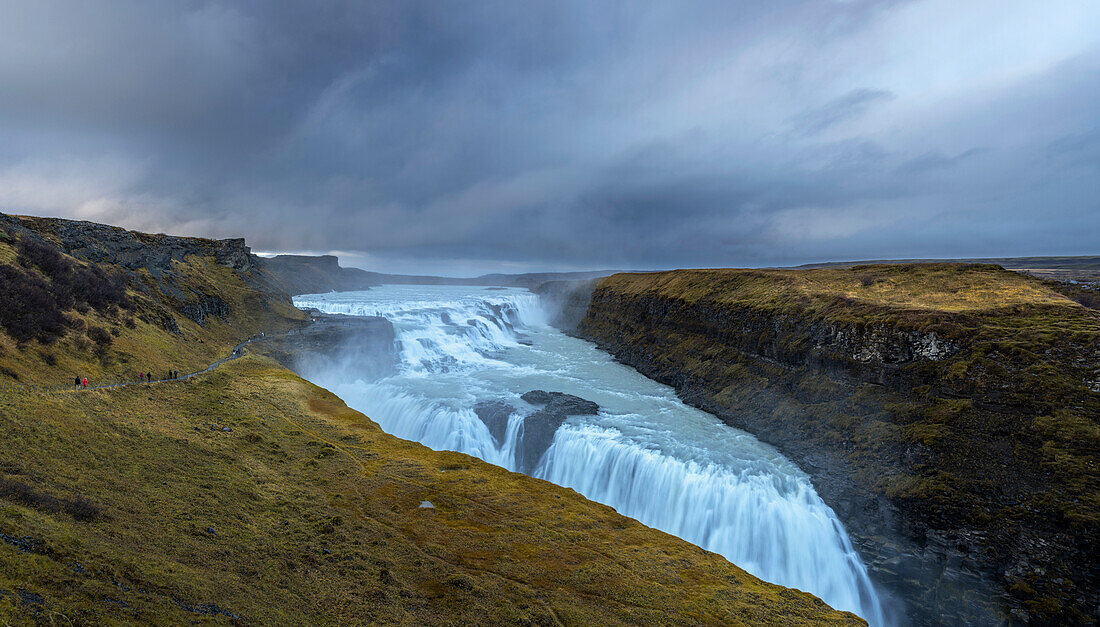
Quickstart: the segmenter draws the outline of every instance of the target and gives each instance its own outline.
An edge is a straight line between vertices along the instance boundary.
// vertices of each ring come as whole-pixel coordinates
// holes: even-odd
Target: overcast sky
[[[823,260],[1100,253],[1100,2],[1093,0],[845,0],[456,2],[439,1],[179,2],[0,0],[0,211],[90,219],[148,231],[220,237],[244,236],[256,251],[337,251],[347,263],[384,271],[460,274],[555,269],[781,265]]]

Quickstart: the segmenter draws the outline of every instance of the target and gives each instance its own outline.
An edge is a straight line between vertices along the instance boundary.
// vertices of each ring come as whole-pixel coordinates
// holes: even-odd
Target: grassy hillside
[[[0,319],[0,473],[0,624],[180,624],[206,621],[260,624],[658,624],[862,624],[857,617],[833,611],[811,595],[761,582],[718,556],[623,517],[570,491],[453,453],[441,453],[386,435],[369,419],[265,357],[248,356],[192,380],[103,390],[42,393],[14,390],[10,386],[67,384],[73,376],[135,380],[138,371],[195,370],[227,354],[230,346],[261,331],[271,334],[298,325],[303,317],[250,260],[242,242],[215,242],[136,234],[100,225],[0,216],[0,269],[16,280],[1,285],[5,299]],[[73,277],[93,276],[96,291],[78,287]]]
[[[388,622],[467,624],[479,622],[594,624],[631,623],[856,623],[851,616],[833,612],[813,597],[760,582],[719,557],[627,519],[566,489],[499,469],[464,455],[439,453],[388,435],[334,396],[264,359],[244,358],[196,382],[47,396],[25,394],[3,400],[0,409],[0,478],[25,483],[33,492],[68,500],[87,499],[98,513],[86,521],[23,499],[0,504],[0,603],[0,616],[28,616],[46,621],[181,623],[206,615],[261,624]],[[18,592],[40,596],[41,602],[24,603]]]
[[[70,385],[75,377],[88,377],[91,383],[137,379],[138,372],[152,372],[161,377],[168,370],[193,371],[227,354],[231,346],[254,333],[280,331],[301,323],[306,316],[292,306],[287,295],[260,290],[249,281],[257,277],[220,263],[211,256],[186,255],[181,259],[157,259],[158,237],[140,233],[140,243],[157,263],[125,265],[93,262],[71,255],[56,233],[58,224],[67,221],[12,218],[8,224],[0,224],[0,271],[7,280],[0,282],[0,382],[9,385]],[[76,288],[88,284],[90,277],[97,277],[107,295],[90,299],[72,295]]]
[[[881,575],[931,612],[943,611],[944,598],[965,599],[967,573],[985,572],[1008,596],[1000,611],[1018,608],[1035,620],[1080,620],[1094,611],[1100,508],[1100,314],[1060,294],[1043,282],[993,266],[966,264],[919,264],[797,270],[701,270],[615,275],[598,284],[582,331],[645,373],[676,386],[688,400],[762,436],[804,464],[840,511],[850,510],[849,525],[871,553],[881,549],[883,529],[891,527],[917,540],[916,551],[933,549],[941,555],[943,572],[909,572],[889,550],[868,556]],[[914,564],[935,562],[934,555],[913,555]],[[976,592],[975,605],[989,602]]]

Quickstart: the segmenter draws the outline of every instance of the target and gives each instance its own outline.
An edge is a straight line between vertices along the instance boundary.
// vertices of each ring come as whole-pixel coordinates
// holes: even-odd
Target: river
[[[816,493],[807,475],[772,447],[706,413],[681,403],[671,388],[658,383],[617,362],[590,342],[568,336],[551,327],[536,295],[526,290],[459,286],[384,285],[367,291],[298,296],[294,304],[333,314],[386,317],[396,327],[397,364],[389,376],[367,381],[357,377],[353,367],[330,367],[302,374],[377,421],[387,432],[441,450],[460,451],[515,471],[525,415],[538,409],[519,398],[531,390],[559,391],[599,403],[599,414],[568,418],[553,435],[552,442],[528,473],[575,490],[649,526],[671,533],[722,556],[764,580],[811,592],[835,608],[852,611],[877,626],[884,622],[882,608],[865,568],[836,515]],[[514,409],[499,440],[475,412],[475,405],[500,400]]]

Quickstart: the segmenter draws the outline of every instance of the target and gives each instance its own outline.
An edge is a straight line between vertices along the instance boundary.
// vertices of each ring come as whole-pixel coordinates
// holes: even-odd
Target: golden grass
[[[695,302],[706,299],[728,304],[794,304],[802,307],[820,305],[824,300],[842,297],[857,303],[881,307],[949,312],[968,312],[1026,305],[1075,306],[1071,300],[1036,281],[995,266],[945,263],[860,266],[850,268],[752,270],[723,269],[682,270],[641,274],[619,274],[605,279],[600,285],[628,294],[653,293]]]

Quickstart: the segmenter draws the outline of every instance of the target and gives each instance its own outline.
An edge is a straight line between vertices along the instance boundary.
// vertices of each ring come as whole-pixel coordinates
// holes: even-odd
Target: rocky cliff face
[[[231,308],[227,302],[217,296],[203,296],[193,301],[185,304],[179,309],[183,315],[201,326],[204,326],[208,317],[216,317],[224,320],[229,318],[231,314]]]
[[[552,325],[568,332],[574,332],[586,315],[592,292],[599,283],[599,279],[587,279],[583,280],[556,280],[544,282],[533,288],[534,293],[538,294],[543,305],[548,311],[553,312]]]
[[[903,604],[906,620],[919,624],[1085,621],[1097,614],[1096,510],[1082,504],[1096,495],[1086,484],[1095,478],[1098,402],[1087,386],[1100,346],[1100,319],[1071,303],[1062,304],[999,270],[950,267],[914,279],[903,269],[823,271],[827,275],[708,275],[702,272],[617,275],[598,284],[578,331],[650,377],[674,386],[685,400],[776,446],[811,475],[820,493],[844,521],[880,587]],[[998,295],[995,301],[1024,300],[1008,311],[953,310],[955,301],[922,311],[910,306],[900,286],[914,294],[928,286]],[[889,307],[891,298],[906,307]]]
[[[132,270],[145,268],[157,275],[162,271],[170,269],[172,260],[182,261],[189,255],[214,258],[217,263],[244,272],[253,269],[254,259],[243,238],[219,240],[140,233],[113,226],[89,222],[48,218],[18,218],[11,216],[3,216],[4,221],[43,235],[55,237],[65,252],[77,258],[95,263],[108,263]]]
[[[286,292],[293,295],[334,291],[348,291],[368,289],[381,283],[376,274],[353,268],[344,268],[339,265],[337,257],[329,255],[315,256],[289,255],[279,255],[272,258],[258,258],[257,262],[264,270]]]
[[[98,381],[127,379],[138,371],[178,369],[209,362],[224,347],[260,331],[273,331],[297,325],[305,315],[293,307],[289,296],[266,278],[242,239],[214,240],[139,233],[106,225],[76,221],[0,214],[0,339],[1,378],[70,381],[77,372]],[[36,340],[39,346],[30,349],[30,340]]]

